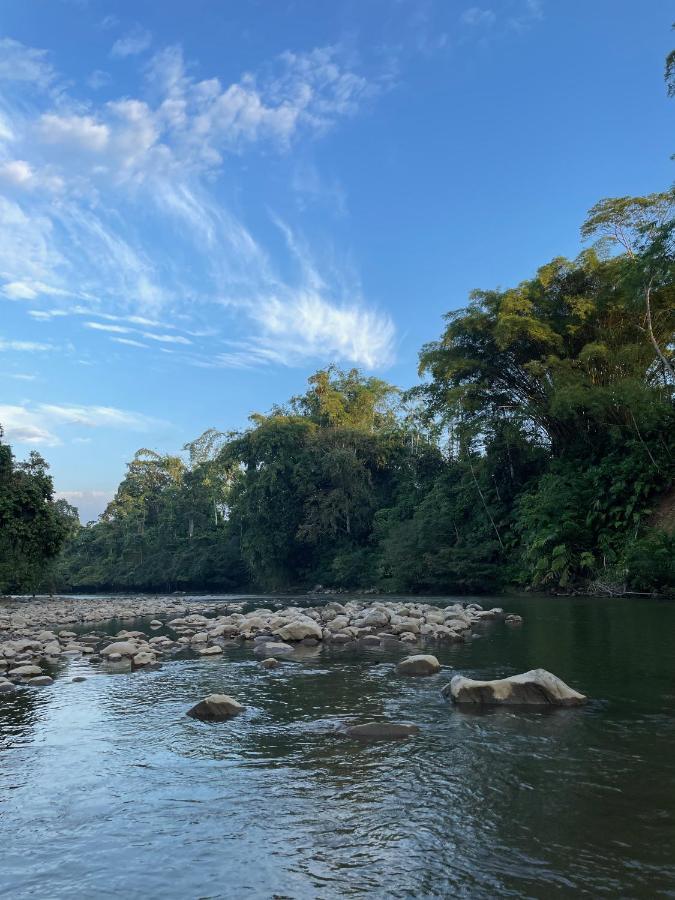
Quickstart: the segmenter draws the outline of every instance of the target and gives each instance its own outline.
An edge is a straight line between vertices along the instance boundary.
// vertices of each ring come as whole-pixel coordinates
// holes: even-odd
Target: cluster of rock
[[[485,622],[503,620],[510,625],[521,625],[521,616],[505,615],[501,608],[486,610],[476,603],[440,606],[414,602],[348,600],[306,607],[260,608],[243,614],[241,604],[231,604],[224,613],[222,600],[206,601],[185,611],[185,601],[174,598],[144,598],[145,608],[131,598],[113,600],[39,601],[36,605],[5,606],[0,616],[0,694],[13,692],[19,684],[44,685],[53,683],[47,671],[61,660],[76,656],[97,660],[116,671],[155,667],[165,656],[186,650],[205,657],[218,656],[233,642],[250,642],[254,656],[269,670],[280,665],[279,658],[298,657],[298,647],[325,645],[408,646],[432,641],[466,642],[476,636],[473,629]],[[538,669],[518,675],[489,681],[478,681],[456,674],[440,693],[464,708],[498,705],[523,706],[579,706],[587,699],[548,671]],[[122,630],[112,639],[98,630],[80,634],[52,623],[102,622],[113,617],[137,617],[142,613],[165,617],[151,619],[150,627],[170,632],[151,636],[141,631]],[[419,733],[419,727],[413,724],[381,721],[346,725],[343,734],[358,740],[403,739]],[[190,709],[188,715],[203,722],[227,721],[245,710],[235,698],[222,694],[211,694]],[[401,676],[426,677],[438,674],[442,668],[436,656],[417,652],[400,660],[395,668]]]
[[[129,620],[141,617],[160,616],[164,618],[175,616],[186,609],[185,597],[170,595],[122,596],[86,598],[64,596],[10,597],[0,598],[0,628],[30,629],[50,627],[55,630],[69,626],[95,625],[115,619]],[[190,612],[212,614],[224,605],[223,599],[193,598],[189,604]]]
[[[425,641],[469,641],[474,635],[474,628],[482,622],[505,618],[502,608],[484,610],[477,604],[452,604],[443,608],[426,603],[350,600],[343,604],[335,601],[308,607],[260,608],[244,614],[241,603],[229,605],[226,613],[222,613],[223,600],[201,601],[184,614],[185,601],[174,597],[154,598],[56,599],[39,598],[33,602],[23,600],[3,605],[0,615],[0,692],[10,692],[16,683],[49,684],[51,667],[69,657],[85,657],[102,661],[116,669],[153,667],[168,655],[187,650],[206,657],[220,655],[232,641],[252,642],[253,652],[265,668],[278,667],[280,659],[297,656],[299,646],[326,644],[345,645],[360,642],[366,646],[414,645]],[[141,631],[121,630],[113,639],[95,630],[82,634],[58,625],[102,622],[110,619],[143,615],[154,616],[149,625],[154,629],[165,627],[170,633],[150,637]],[[410,665],[429,666],[427,659]]]

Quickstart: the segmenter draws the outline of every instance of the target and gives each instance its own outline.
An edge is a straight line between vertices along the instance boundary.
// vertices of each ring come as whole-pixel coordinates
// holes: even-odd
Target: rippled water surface
[[[403,651],[304,648],[302,659],[271,671],[264,671],[248,649],[237,648],[216,659],[174,660],[153,671],[109,675],[83,661],[70,661],[52,686],[0,698],[0,895],[11,897],[245,898],[426,897],[675,897],[675,605],[648,600],[490,599],[526,617],[521,629],[492,623],[471,644],[434,647],[445,669],[436,677],[412,679],[396,675],[392,666]],[[438,693],[454,670],[476,677],[498,677],[542,665],[593,698],[587,708],[540,713],[495,711],[479,715],[458,712]],[[338,735],[340,723],[381,718],[419,723],[422,733],[408,741],[361,744]],[[247,706],[246,713],[227,723],[209,725],[185,717],[189,706],[210,692],[230,693]]]

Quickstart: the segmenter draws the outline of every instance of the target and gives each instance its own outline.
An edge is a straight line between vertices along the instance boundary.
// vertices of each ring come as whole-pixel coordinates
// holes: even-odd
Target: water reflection
[[[480,715],[457,712],[439,694],[451,671],[426,679],[405,679],[393,671],[401,650],[316,649],[277,670],[263,670],[247,650],[234,645],[222,658],[173,660],[154,671],[110,675],[76,660],[53,686],[1,700],[0,859],[4,890],[13,896],[88,897],[120,893],[152,897],[433,897],[672,896],[675,879],[675,705],[671,649],[675,607],[651,602],[520,599],[501,603],[526,617],[524,627],[485,626],[481,640],[437,649],[443,665],[477,677],[493,677],[544,665],[595,699],[585,709],[540,713],[501,709]],[[337,734],[340,723],[381,718],[417,722],[422,732],[410,741],[363,744]],[[193,701],[214,690],[232,694],[248,706],[244,714],[223,725],[209,725],[184,716]],[[111,624],[113,633],[148,623]],[[81,670],[86,682],[66,681]]]

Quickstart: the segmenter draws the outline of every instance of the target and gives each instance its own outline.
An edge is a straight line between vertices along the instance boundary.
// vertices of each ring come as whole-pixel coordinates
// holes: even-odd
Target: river
[[[486,606],[499,605],[526,618],[521,628],[492,622],[469,644],[434,645],[444,670],[430,678],[403,678],[392,670],[403,649],[307,648],[302,660],[265,672],[248,649],[236,648],[219,657],[167,661],[158,670],[108,674],[83,660],[70,661],[52,685],[0,698],[0,895],[9,897],[90,898],[336,898],[340,897],[439,898],[675,897],[675,604],[652,599],[482,598]],[[457,711],[439,695],[454,670],[478,678],[500,677],[540,666],[550,670],[592,699],[581,709],[521,713],[500,708],[480,715]],[[362,744],[340,736],[336,728],[346,720],[365,721],[380,717],[418,723],[422,732],[411,740]],[[231,694],[248,707],[243,715],[216,726],[186,717],[188,707],[212,691]]]

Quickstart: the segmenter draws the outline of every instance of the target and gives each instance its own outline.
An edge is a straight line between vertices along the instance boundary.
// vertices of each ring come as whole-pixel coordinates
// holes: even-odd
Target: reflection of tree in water
[[[8,750],[20,744],[25,743],[30,731],[36,726],[40,717],[40,708],[46,699],[44,695],[40,696],[35,689],[19,689],[11,694],[0,694],[0,751]]]

